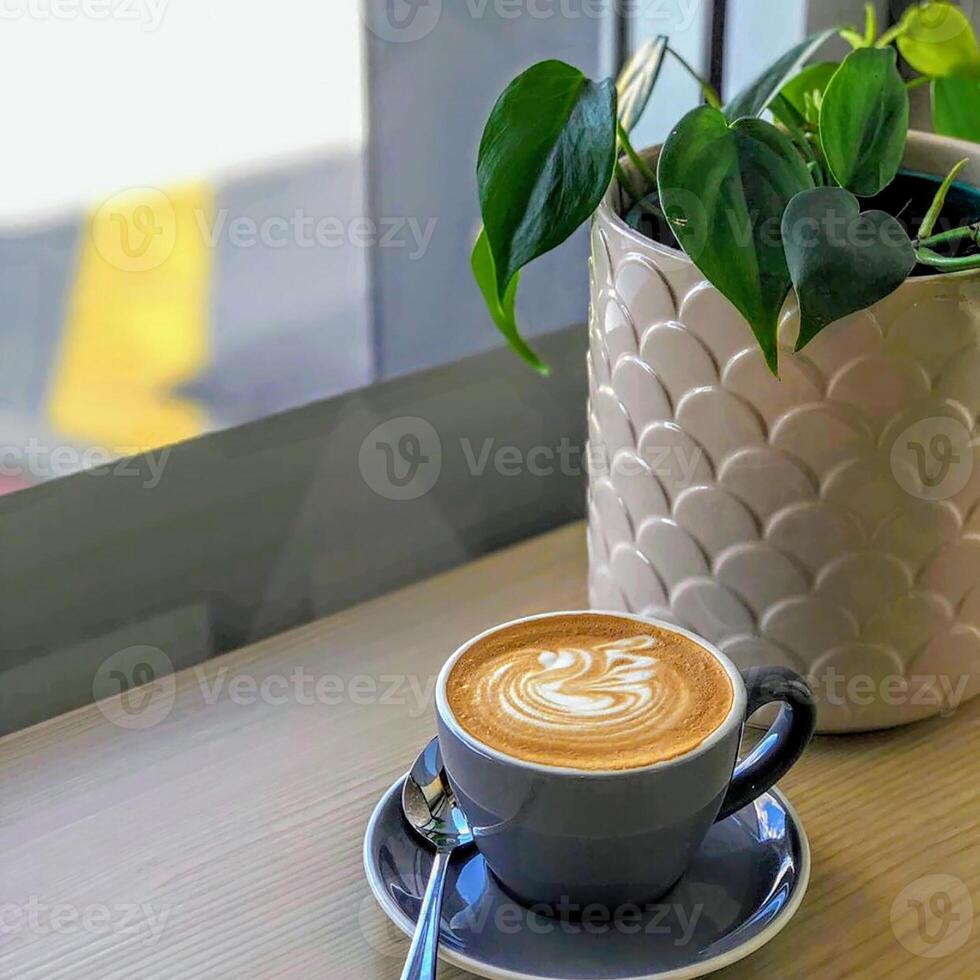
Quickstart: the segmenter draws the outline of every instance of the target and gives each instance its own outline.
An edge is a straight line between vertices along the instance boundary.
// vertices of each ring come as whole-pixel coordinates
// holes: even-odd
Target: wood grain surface
[[[584,606],[585,559],[582,526],[572,526],[178,675],[175,692],[156,684],[153,702],[142,703],[143,690],[119,700],[92,706],[0,740],[0,977],[12,980],[241,980],[245,978],[329,978],[388,980],[399,976],[407,944],[376,909],[361,871],[362,834],[374,804],[435,729],[429,700],[437,669],[460,641],[497,622],[538,611]],[[813,847],[813,877],[798,917],[768,946],[718,977],[972,979],[980,958],[980,699],[949,717],[874,736],[820,737],[782,785],[802,816]],[[932,875],[950,875],[971,893],[976,922],[960,900],[952,928],[968,938],[958,950],[936,957],[942,943],[922,944],[912,915],[893,920],[893,905],[931,898]],[[443,967],[443,979],[466,975]]]

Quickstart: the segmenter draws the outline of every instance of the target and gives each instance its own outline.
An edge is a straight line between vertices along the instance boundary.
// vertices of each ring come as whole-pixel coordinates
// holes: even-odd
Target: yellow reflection
[[[207,429],[206,414],[190,399],[173,394],[176,387],[200,374],[208,359],[208,302],[212,260],[203,228],[210,227],[214,195],[209,187],[193,186],[166,193],[153,188],[137,188],[109,198],[89,219],[81,248],[77,278],[70,302],[67,323],[49,403],[51,424],[64,435],[125,453],[151,448],[196,436]]]

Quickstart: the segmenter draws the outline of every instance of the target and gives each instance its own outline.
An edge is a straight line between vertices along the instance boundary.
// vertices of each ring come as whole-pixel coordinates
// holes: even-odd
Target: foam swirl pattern
[[[687,627],[720,646],[740,667],[779,663],[806,675],[817,692],[820,731],[864,730],[911,722],[980,693],[980,272],[912,280],[876,306],[825,329],[801,354],[792,353],[800,318],[791,300],[780,325],[780,381],[769,374],[746,322],[684,256],[637,237],[603,210],[594,222],[590,332],[590,599],[594,608],[642,613]],[[955,160],[964,145],[913,137],[909,167],[936,170]],[[980,165],[974,165],[969,179],[980,184]]]
[[[696,644],[673,634],[646,631],[620,637],[610,637],[607,630],[589,629],[596,621],[563,620],[560,629],[548,624],[549,633],[530,637],[526,629],[477,645],[463,656],[450,674],[447,694],[455,715],[464,728],[489,746],[534,763],[592,770],[635,768],[683,754],[694,748],[722,723],[732,704],[732,688],[723,668]],[[638,629],[633,621],[614,619],[629,633]]]

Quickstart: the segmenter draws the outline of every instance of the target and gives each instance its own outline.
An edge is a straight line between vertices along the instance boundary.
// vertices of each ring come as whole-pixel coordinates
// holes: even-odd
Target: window
[[[862,4],[771,3],[752,0],[632,0],[598,5],[590,0],[344,0],[327,4],[90,0],[10,0],[2,10],[5,65],[21,90],[6,106],[7,178],[0,192],[0,510],[3,557],[0,567],[0,730],[11,730],[90,700],[96,668],[117,650],[140,645],[163,648],[176,667],[184,666],[582,514],[584,470],[556,468],[545,476],[480,468],[483,452],[578,449],[584,443],[588,236],[582,233],[528,272],[520,300],[522,320],[557,369],[544,383],[503,350],[469,275],[469,252],[479,224],[474,168],[480,132],[495,97],[515,74],[541,58],[560,57],[597,76],[611,73],[631,45],[665,32],[693,66],[734,86],[795,37]],[[410,439],[441,468],[430,492],[416,499],[376,491],[360,453],[381,435]],[[699,91],[678,64],[670,64],[636,142],[656,143]],[[421,419],[433,444],[398,426]]]

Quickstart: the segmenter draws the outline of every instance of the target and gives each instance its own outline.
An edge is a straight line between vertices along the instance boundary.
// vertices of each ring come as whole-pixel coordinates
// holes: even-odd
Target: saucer
[[[703,976],[741,960],[766,944],[788,924],[804,897],[810,874],[810,847],[797,813],[780,792],[773,789],[738,813],[714,825],[683,879],[653,906],[627,909],[615,922],[600,909],[554,918],[523,908],[506,894],[473,847],[454,856],[446,886],[440,940],[440,959],[478,976],[499,980],[679,980]],[[390,788],[375,809],[366,832],[363,857],[369,886],[385,914],[406,934],[412,935],[432,861],[432,851],[409,828],[400,810],[401,779]]]

